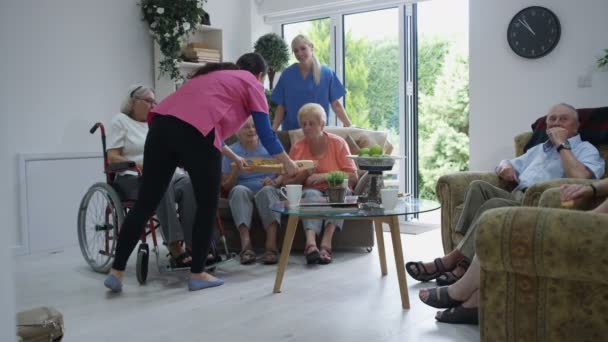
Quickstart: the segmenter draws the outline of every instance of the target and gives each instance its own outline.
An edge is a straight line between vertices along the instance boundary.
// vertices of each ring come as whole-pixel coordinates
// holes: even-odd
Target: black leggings
[[[144,171],[137,201],[129,212],[120,231],[113,264],[113,268],[120,271],[124,270],[128,259],[144,230],[146,223],[158,205],[170,182],[177,166],[181,164],[188,171],[194,191],[197,207],[192,235],[192,258],[191,273],[201,273],[204,269],[204,264],[213,234],[214,220],[218,205],[221,176],[221,152],[213,145],[215,135],[213,130],[206,136],[189,124],[172,116],[158,115],[153,118],[146,140],[144,151]]]

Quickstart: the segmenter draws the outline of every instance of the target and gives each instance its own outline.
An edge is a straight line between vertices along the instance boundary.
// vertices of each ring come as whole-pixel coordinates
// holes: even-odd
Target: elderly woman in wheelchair
[[[112,119],[108,134],[107,149],[107,161],[111,166],[130,161],[135,162],[136,168],[124,169],[115,173],[113,181],[113,187],[118,193],[122,201],[133,201],[137,199],[139,184],[138,170],[143,171],[143,161],[144,145],[148,131],[147,116],[149,111],[155,103],[155,95],[152,89],[138,84],[130,87],[121,105],[121,112]],[[181,245],[184,240],[187,246],[191,246],[192,229],[196,208],[196,204],[190,178],[181,170],[177,169],[162,200],[157,208],[156,213],[164,241],[167,242],[170,255],[170,263],[173,268],[189,267],[192,259],[188,251]]]

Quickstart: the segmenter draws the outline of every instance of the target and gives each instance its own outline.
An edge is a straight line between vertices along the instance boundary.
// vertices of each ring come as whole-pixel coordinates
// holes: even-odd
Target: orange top
[[[346,156],[351,154],[348,146],[345,140],[339,136],[331,133],[323,132],[327,139],[327,148],[326,152],[320,159],[316,159],[310,151],[310,147],[306,138],[299,141],[292,145],[289,154],[292,160],[317,160],[317,173],[326,173],[334,171],[341,171],[349,173],[355,172],[357,169],[353,160]],[[306,180],[303,188],[315,188],[321,191],[325,191],[328,187],[327,182],[323,182],[312,185],[308,185]]]

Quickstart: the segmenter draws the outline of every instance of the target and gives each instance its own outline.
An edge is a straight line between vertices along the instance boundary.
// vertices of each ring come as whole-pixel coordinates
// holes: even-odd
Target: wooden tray
[[[283,173],[283,166],[280,162],[275,159],[262,158],[258,157],[253,157],[251,158],[246,158],[246,160],[250,166],[246,172],[252,172],[275,173]],[[315,167],[314,161],[310,160],[298,160],[294,162],[298,165],[300,170],[305,170],[310,169]],[[237,167],[233,162],[230,166]]]

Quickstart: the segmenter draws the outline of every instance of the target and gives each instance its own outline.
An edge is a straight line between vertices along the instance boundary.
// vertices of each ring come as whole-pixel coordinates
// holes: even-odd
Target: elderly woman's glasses
[[[156,101],[153,99],[141,97],[135,97],[135,99],[141,100],[146,102],[147,103],[152,106],[156,105]]]

